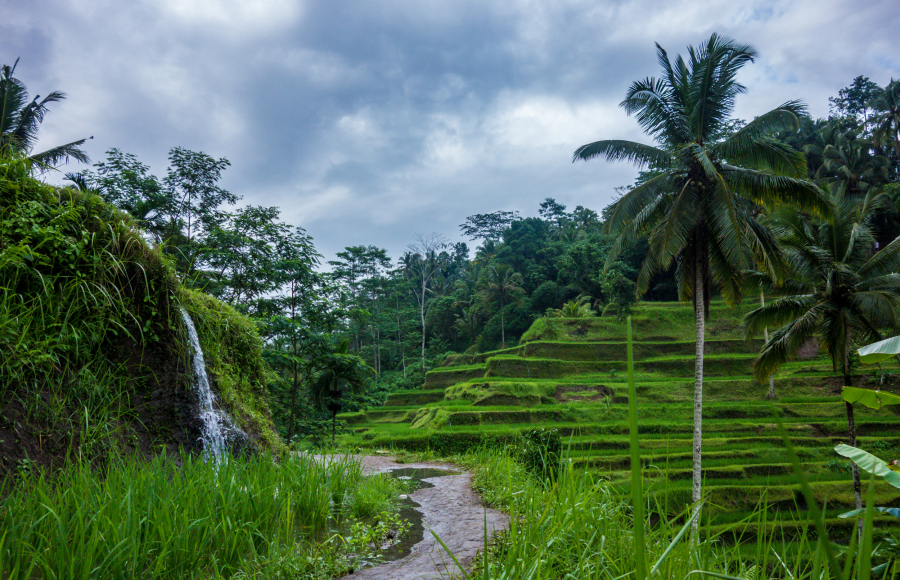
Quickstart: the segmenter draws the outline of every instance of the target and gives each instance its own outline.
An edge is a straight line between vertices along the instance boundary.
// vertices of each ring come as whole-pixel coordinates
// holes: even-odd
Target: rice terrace
[[[0,73],[0,580],[201,579],[895,580],[900,572],[900,70],[892,42],[900,16],[880,4],[728,3],[481,3],[161,2],[103,8],[53,0],[40,10],[30,4],[0,7],[5,42]]]

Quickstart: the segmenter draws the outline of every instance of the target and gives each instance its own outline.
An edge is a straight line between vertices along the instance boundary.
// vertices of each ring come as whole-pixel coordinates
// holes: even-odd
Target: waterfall
[[[224,414],[215,408],[215,396],[211,390],[206,371],[204,358],[196,329],[190,316],[184,308],[180,308],[182,317],[188,332],[191,344],[194,376],[194,383],[197,389],[199,398],[199,417],[202,423],[201,438],[206,456],[217,459],[223,456],[226,440],[226,431],[230,426],[230,422]]]

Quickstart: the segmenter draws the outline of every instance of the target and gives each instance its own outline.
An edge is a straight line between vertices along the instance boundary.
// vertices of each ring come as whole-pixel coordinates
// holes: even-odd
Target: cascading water
[[[210,387],[206,372],[204,356],[199,341],[198,334],[190,316],[185,309],[181,308],[181,315],[189,334],[193,357],[194,382],[199,396],[199,417],[202,423],[201,438],[206,456],[216,459],[223,457],[226,441],[226,430],[230,423],[224,415],[215,408],[215,396]]]

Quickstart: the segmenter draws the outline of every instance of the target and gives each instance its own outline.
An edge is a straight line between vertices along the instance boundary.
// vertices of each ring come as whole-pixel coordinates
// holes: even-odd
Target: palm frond
[[[621,140],[603,140],[581,146],[573,153],[573,162],[580,159],[585,161],[602,155],[609,161],[628,161],[634,163],[640,167],[650,166],[655,168],[666,169],[671,166],[671,154],[659,148],[634,142]]]
[[[633,189],[616,202],[614,209],[607,221],[607,231],[616,232],[620,230],[635,219],[645,207],[649,205],[661,195],[673,191],[669,174],[661,174]]]
[[[781,299],[770,304],[779,304],[792,312],[796,317],[785,325],[775,330],[763,347],[758,357],[753,364],[753,373],[756,380],[761,383],[767,378],[776,372],[781,365],[795,355],[799,348],[811,338],[815,336],[821,314],[819,307],[811,301],[806,304],[807,308],[802,308],[800,304],[790,305],[782,301],[787,299]],[[766,325],[758,326],[767,318],[774,320],[779,316],[768,316],[759,314],[754,317],[752,326],[755,330],[750,330],[751,326],[745,327],[745,334],[749,336],[758,335]],[[765,311],[769,305],[748,313],[748,317],[755,312]]]
[[[725,143],[717,144],[712,147],[716,155],[727,160],[729,164],[761,170],[777,175],[804,178],[807,174],[807,161],[804,155],[787,144],[773,138],[763,137],[740,148],[735,148],[730,151],[726,151]]]
[[[90,137],[49,149],[40,153],[29,155],[28,159],[47,166],[57,166],[63,163],[67,163],[70,158],[82,163],[90,163],[90,159],[86,152],[78,147],[82,145],[89,139],[94,137]]]
[[[765,328],[776,328],[781,327],[799,318],[808,312],[814,307],[816,300],[812,294],[796,295],[778,298],[771,301],[767,304],[751,311],[746,314],[744,320],[744,332],[746,337],[751,337],[761,334]]]
[[[858,271],[860,275],[867,276],[879,276],[900,270],[900,235],[876,253],[861,266]]]
[[[777,205],[784,204],[793,205],[802,211],[812,212],[822,216],[830,216],[833,212],[833,206],[827,195],[813,183],[803,179],[773,175],[760,171],[732,166],[724,163],[722,174],[728,184],[735,190],[743,193],[754,202],[761,205]]]

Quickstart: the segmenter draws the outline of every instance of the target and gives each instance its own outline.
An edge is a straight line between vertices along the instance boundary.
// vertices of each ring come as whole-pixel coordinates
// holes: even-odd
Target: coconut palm
[[[516,273],[511,266],[500,264],[491,264],[484,270],[480,281],[482,288],[481,294],[483,302],[499,302],[499,309],[501,320],[501,348],[505,348],[505,326],[504,309],[505,305],[511,302],[517,303],[521,302],[521,295],[525,293],[521,285],[523,281],[521,274]]]
[[[50,104],[64,100],[66,96],[62,92],[54,91],[39,101],[39,95],[30,101],[26,87],[21,81],[13,76],[18,60],[12,66],[4,65],[0,68],[0,149],[25,156],[30,160],[44,166],[54,166],[72,159],[84,163],[89,163],[90,159],[84,151],[79,148],[88,139],[82,139],[37,153],[31,153],[37,141],[38,129],[49,109]]]
[[[649,78],[632,83],[621,106],[630,114],[634,113],[643,129],[657,142],[655,146],[620,140],[597,141],[576,149],[573,160],[603,157],[611,161],[630,161],[659,173],[625,194],[610,211],[606,227],[617,236],[607,260],[608,268],[626,246],[647,235],[649,248],[637,278],[637,294],[646,293],[653,273],[665,270],[676,261],[681,298],[693,300],[696,324],[693,463],[693,497],[696,502],[701,496],[701,458],[704,331],[711,285],[717,283],[727,304],[732,305],[741,299],[741,273],[757,254],[770,255],[776,251],[773,238],[754,220],[753,204],[791,203],[808,210],[828,211],[820,189],[806,179],[806,162],[803,155],[773,137],[777,131],[798,129],[802,105],[794,100],[760,116],[728,135],[735,98],[747,89],[735,80],[738,70],[757,56],[754,48],[714,34],[700,48],[689,47],[687,60],[679,56],[672,62],[664,49],[657,44],[658,61],[662,67],[662,79]]]
[[[878,141],[890,141],[893,146],[898,163],[900,163],[900,80],[892,80],[872,101],[869,105],[879,113],[873,118],[876,125],[875,136]]]
[[[783,211],[773,214],[772,224],[789,266],[789,273],[780,289],[775,289],[781,296],[747,314],[744,327],[748,335],[758,334],[764,327],[778,328],[766,342],[753,367],[754,376],[760,381],[771,375],[810,339],[816,339],[830,355],[835,373],[840,369],[844,385],[851,385],[850,355],[855,346],[881,340],[881,330],[900,328],[900,236],[876,253],[871,221],[884,198],[870,191],[865,197],[846,197],[836,189],[832,194],[835,208],[832,220],[825,220],[793,211]],[[852,403],[846,403],[850,446],[856,446],[855,422]],[[853,465],[853,481],[857,507],[861,507],[859,469]]]
[[[886,157],[876,154],[873,144],[870,140],[858,137],[853,131],[835,132],[832,127],[824,129],[832,143],[827,144],[820,152],[815,150],[815,144],[805,148],[809,154],[821,155],[822,163],[814,176],[821,187],[827,187],[843,196],[863,196],[872,188],[877,188],[889,181],[888,172],[888,161]]]
[[[369,383],[369,378],[375,373],[360,357],[348,353],[349,339],[344,339],[335,347],[334,351],[321,359],[319,363],[323,370],[318,375],[310,386],[310,396],[315,407],[321,410],[328,410],[332,417],[332,446],[335,442],[336,430],[336,415],[342,410],[342,400],[347,393],[359,394],[365,391]]]

